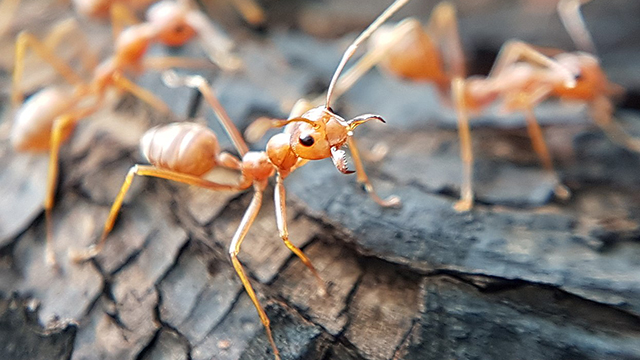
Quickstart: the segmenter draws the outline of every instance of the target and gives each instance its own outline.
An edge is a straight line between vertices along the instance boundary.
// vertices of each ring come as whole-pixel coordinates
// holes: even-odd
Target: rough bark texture
[[[339,174],[328,160],[309,163],[285,180],[289,208],[287,220],[293,243],[303,248],[328,284],[328,295],[320,296],[314,277],[278,238],[271,189],[266,192],[263,207],[239,254],[270,317],[276,341],[285,359],[640,359],[640,155],[617,146],[592,124],[583,106],[549,103],[537,109],[562,181],[570,187],[573,197],[564,203],[553,198],[554,179],[539,166],[519,115],[501,116],[492,110],[473,121],[477,205],[471,213],[457,213],[451,208],[458,196],[461,168],[454,115],[429,86],[406,83],[373,71],[335,105],[347,117],[366,112],[382,114],[389,124],[362,126],[356,135],[363,149],[386,143],[390,154],[379,162],[366,165],[380,195],[398,194],[404,202],[401,209],[381,209],[356,185],[354,177]],[[177,116],[161,117],[133,99],[124,96],[82,123],[61,153],[61,176],[54,216],[55,247],[60,265],[59,272],[44,264],[44,221],[41,208],[47,169],[47,156],[16,154],[3,136],[0,154],[0,359],[273,359],[260,319],[228,260],[227,246],[250,199],[250,194],[215,193],[153,179],[137,178],[103,254],[81,265],[70,263],[67,251],[86,247],[95,241],[128,168],[139,161],[136,142],[148,127],[197,115],[219,134],[222,145],[231,145],[208,108],[192,89],[166,89],[157,73],[147,73],[138,80],[168,102]],[[271,20],[265,35],[254,34],[227,16],[218,15],[236,39],[247,69],[239,73],[209,76],[223,104],[241,129],[259,115],[286,116],[283,110],[301,96],[323,91],[346,45],[354,37],[345,33],[363,28],[387,3],[377,0],[363,7],[350,2],[277,2],[268,7]],[[516,37],[539,44],[573,49],[554,14],[554,3],[488,1],[460,4],[461,32],[474,69],[483,69],[483,55],[494,54],[506,39]],[[640,91],[638,2],[599,0],[585,7],[586,19],[602,54],[606,72],[630,91],[626,104],[637,108],[633,95]],[[628,130],[640,136],[637,110],[623,109],[617,115]],[[426,19],[434,4],[415,2],[402,15]],[[35,89],[56,79],[41,69],[29,73]],[[96,35],[96,46],[109,41],[105,25],[87,24]],[[4,90],[2,132],[6,134],[12,118]],[[171,53],[202,56],[197,43]],[[0,79],[7,90],[11,81],[5,72]],[[319,40],[307,34],[339,37],[331,40]],[[160,54],[169,51],[158,46],[151,51]],[[236,174],[217,174],[231,180]],[[25,20],[15,28],[34,24]]]

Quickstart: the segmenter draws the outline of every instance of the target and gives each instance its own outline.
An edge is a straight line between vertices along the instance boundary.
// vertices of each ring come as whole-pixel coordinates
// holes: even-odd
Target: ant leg
[[[591,1],[592,0],[560,0],[557,6],[557,10],[564,27],[578,49],[592,54],[596,54],[595,46],[592,38],[587,28],[580,10],[581,6]]]
[[[59,154],[61,143],[65,140],[78,118],[69,115],[65,115],[56,119],[53,126],[51,136],[50,153],[46,194],[44,205],[45,211],[46,235],[46,253],[45,257],[47,265],[52,266],[56,266],[56,262],[55,253],[53,247],[53,236],[52,211],[54,204],[55,191],[58,179],[59,169]]]
[[[603,96],[600,96],[593,101],[590,105],[591,114],[595,122],[605,133],[612,141],[634,152],[640,152],[640,139],[630,136],[613,118],[613,105],[609,99]]]
[[[365,190],[374,201],[383,207],[397,207],[401,205],[400,199],[396,196],[392,196],[386,199],[380,198],[375,191],[364,169],[357,145],[355,139],[351,136],[349,136],[347,141],[356,170],[357,182],[363,185]]]
[[[166,103],[157,97],[147,90],[137,85],[119,73],[118,73],[113,76],[113,81],[116,86],[123,90],[131,93],[151,106],[161,113],[170,113],[170,109]]]
[[[244,156],[249,150],[248,146],[237,128],[229,116],[224,108],[219,102],[212,88],[202,76],[179,76],[174,72],[167,72],[163,79],[166,85],[172,87],[185,86],[198,89],[206,101],[212,108],[218,120],[224,128],[240,155],[240,156]]]
[[[65,37],[67,37],[72,33],[74,37],[74,42],[77,42],[80,46],[80,58],[84,68],[88,72],[92,72],[97,65],[98,61],[95,53],[91,49],[88,41],[84,33],[79,29],[77,21],[73,18],[68,18],[57,23],[52,29],[42,43],[52,51],[58,47]]]
[[[260,209],[264,190],[257,185],[254,188],[254,194],[250,204],[246,211],[236,232],[233,237],[229,250],[229,254],[234,268],[240,279],[246,291],[253,303],[258,313],[262,323],[266,331],[268,339],[271,345],[276,359],[280,359],[278,350],[273,337],[270,326],[270,321],[261,305],[251,284],[238,258],[241,245],[246,236]]]
[[[131,186],[135,176],[142,176],[155,177],[192,185],[207,189],[218,191],[239,191],[247,188],[251,185],[243,181],[236,185],[231,185],[215,183],[195,176],[180,173],[147,165],[134,165],[129,171],[113,204],[110,210],[108,218],[104,225],[103,231],[98,243],[83,251],[71,251],[70,256],[74,262],[80,262],[85,261],[98,255],[104,247],[108,235],[112,230],[126,195]]]
[[[247,22],[253,26],[257,26],[262,25],[265,21],[265,15],[263,10],[258,3],[254,0],[233,0],[232,2],[234,6],[237,10]]]
[[[222,69],[226,71],[234,71],[240,69],[243,65],[242,60],[231,52],[235,43],[212,24],[208,17],[199,11],[192,11],[187,14],[186,18],[187,24],[195,29],[198,36],[201,41],[202,45],[210,60]]]
[[[544,168],[556,178],[559,181],[554,190],[555,195],[560,199],[565,200],[569,198],[571,194],[567,187],[561,184],[558,175],[554,169],[552,160],[541,128],[534,114],[532,107],[527,107],[524,112],[525,117],[527,124],[527,130],[531,140],[533,149],[537,154]]]
[[[151,56],[143,58],[143,68],[147,69],[162,70],[173,68],[196,69],[201,69],[211,67],[213,66],[210,61],[202,58],[198,59],[183,57],[156,57]]]
[[[11,26],[18,7],[21,1],[22,0],[2,0],[0,3],[0,36],[2,36],[9,30]]]
[[[112,27],[112,34],[114,42],[115,42],[125,27],[140,23],[139,20],[128,7],[123,4],[119,2],[115,2],[110,5],[110,16]]]
[[[463,179],[461,187],[461,199],[455,204],[454,208],[460,212],[468,211],[472,208],[474,196],[472,188],[473,168],[473,161],[472,142],[465,96],[466,82],[461,78],[457,78],[452,81],[452,96],[458,120],[458,128],[460,141],[461,155],[463,166]]]
[[[274,200],[276,208],[276,221],[280,237],[288,248],[295,254],[312,273],[314,275],[318,282],[320,290],[323,295],[327,294],[326,284],[322,279],[310,260],[302,251],[302,250],[290,242],[286,220],[286,198],[285,189],[283,183],[283,177],[279,172],[276,179],[274,195]]]
[[[14,62],[13,84],[12,95],[12,103],[15,108],[24,101],[24,95],[20,88],[20,84],[24,71],[24,62],[27,50],[31,46],[38,56],[47,62],[71,84],[76,85],[84,84],[82,78],[68,65],[61,59],[50,49],[31,34],[23,31],[18,36],[16,43],[16,54]]]
[[[237,128],[229,116],[224,108],[219,102],[212,88],[202,79],[197,86],[204,98],[214,111],[218,119],[231,139],[234,145],[241,156],[244,156],[249,150],[248,146]]]
[[[564,77],[567,86],[575,86],[576,81],[575,76],[570,70],[561,65],[553,59],[543,54],[530,45],[520,41],[515,41],[511,40],[503,45],[491,70],[488,77],[495,77],[495,75],[500,73],[507,67],[521,60],[525,61],[552,69]]]
[[[441,2],[433,9],[431,17],[426,28],[428,33],[432,34],[442,45],[444,56],[449,67],[449,77],[454,78],[459,77],[463,78],[466,76],[465,63],[465,58],[458,30],[458,25],[456,11],[454,5],[448,2]]]

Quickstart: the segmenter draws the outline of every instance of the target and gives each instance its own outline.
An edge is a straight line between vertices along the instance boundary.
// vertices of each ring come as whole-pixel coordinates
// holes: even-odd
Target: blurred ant
[[[340,94],[350,87],[373,66],[378,65],[386,72],[402,78],[433,83],[442,99],[450,98],[457,115],[463,165],[463,182],[461,188],[461,199],[454,205],[457,211],[467,211],[472,208],[474,196],[472,185],[473,157],[469,124],[469,112],[478,113],[500,99],[505,112],[520,111],[524,113],[528,130],[533,146],[545,169],[557,177],[544,137],[533,111],[538,104],[550,97],[587,102],[595,123],[601,127],[614,139],[630,149],[638,151],[640,145],[623,132],[612,120],[613,107],[610,97],[618,91],[618,87],[608,81],[595,56],[584,52],[566,53],[559,52],[553,57],[547,56],[532,46],[519,41],[509,41],[502,47],[491,71],[487,77],[475,76],[465,79],[465,60],[458,33],[455,7],[447,1],[437,5],[427,25],[423,27],[416,19],[406,19],[392,28],[382,27],[372,36],[370,49],[354,66],[345,73],[336,86],[336,95]],[[559,198],[567,198],[570,194],[567,188],[559,184],[554,191]],[[565,8],[568,2],[574,7],[577,0],[568,0],[559,6]],[[583,36],[575,34],[575,38],[585,42]]]
[[[409,0],[396,0],[352,43],[345,53],[334,75],[328,90],[325,104],[311,109],[301,114],[293,114],[289,120],[273,120],[273,127],[285,127],[283,132],[274,136],[268,141],[265,151],[249,151],[246,143],[207,83],[202,77],[194,76],[179,79],[175,75],[164,80],[171,86],[186,86],[199,89],[205,99],[214,110],[219,120],[230,137],[241,159],[220,150],[216,135],[209,128],[193,123],[176,123],[151,129],[143,136],[140,143],[141,151],[151,165],[136,165],[131,168],[112,206],[99,242],[83,252],[72,252],[71,257],[78,262],[97,256],[103,248],[108,235],[112,229],[124,199],[136,175],[162,178],[214,190],[241,191],[253,187],[254,191],[252,199],[230,244],[229,253],[234,268],[258,312],[265,329],[276,359],[281,359],[271,332],[270,323],[238,258],[241,245],[260,209],[264,191],[271,177],[276,176],[274,196],[276,211],[276,221],[280,237],[288,248],[308,267],[318,281],[321,290],[325,291],[325,284],[311,262],[301,250],[289,241],[286,219],[286,208],[284,180],[289,174],[309,161],[331,158],[338,171],[347,174],[353,172],[348,169],[345,152],[340,148],[347,143],[353,154],[357,154],[352,132],[360,125],[372,120],[384,121],[379,115],[367,114],[346,120],[334,113],[330,106],[334,86],[341,71],[358,46],[382,23]],[[203,176],[217,166],[240,171],[239,181],[235,184],[222,184],[206,180]],[[378,199],[369,182],[365,180],[370,195],[384,206],[397,206],[400,200],[395,196],[385,200]],[[358,173],[364,171],[357,155],[353,155]]]
[[[162,113],[169,113],[169,107],[150,92],[140,87],[124,76],[129,72],[137,73],[147,68],[187,67],[202,66],[202,62],[173,57],[144,59],[145,52],[152,42],[159,41],[173,45],[181,44],[189,40],[196,33],[205,38],[207,44],[215,40],[220,42],[209,46],[211,58],[225,69],[237,69],[241,61],[230,53],[232,43],[212,28],[202,13],[186,8],[183,3],[164,1],[151,6],[148,16],[149,21],[128,27],[118,35],[113,54],[94,69],[92,79],[88,82],[83,81],[80,75],[55,54],[48,44],[43,43],[27,32],[20,33],[17,40],[15,64],[13,78],[12,101],[15,108],[19,107],[10,136],[13,147],[19,151],[50,151],[49,171],[45,204],[45,215],[47,226],[47,244],[46,259],[49,264],[56,264],[52,244],[51,212],[53,205],[58,173],[58,157],[60,146],[70,135],[77,122],[97,111],[102,105],[109,88],[130,92]],[[71,87],[49,86],[35,93],[24,103],[20,84],[24,70],[24,58],[28,48],[32,48],[38,55],[46,61],[72,85]]]
[[[156,0],[71,0],[73,7],[78,14],[91,19],[106,19],[110,17],[113,20],[114,32],[119,32],[124,24],[131,25],[138,22],[134,14],[147,8]],[[253,26],[259,26],[264,23],[265,17],[263,9],[253,0],[231,0],[232,4],[246,21]],[[0,37],[9,30],[13,19],[22,0],[2,0],[0,3]]]

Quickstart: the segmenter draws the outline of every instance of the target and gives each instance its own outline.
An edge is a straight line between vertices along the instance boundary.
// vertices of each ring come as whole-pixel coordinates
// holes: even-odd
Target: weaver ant
[[[265,329],[276,359],[280,358],[271,331],[270,322],[258,299],[238,258],[241,245],[260,209],[264,191],[271,176],[276,178],[274,197],[277,227],[281,238],[285,244],[310,270],[318,281],[321,290],[325,292],[325,284],[311,262],[301,250],[289,241],[286,219],[286,208],[284,180],[289,174],[309,161],[331,158],[338,171],[347,174],[352,172],[347,167],[345,151],[340,148],[345,144],[350,147],[359,177],[372,198],[383,206],[397,206],[400,200],[396,197],[383,200],[376,195],[363,170],[353,138],[353,131],[360,125],[372,120],[384,121],[379,115],[367,114],[346,120],[334,113],[330,106],[334,88],[339,75],[359,44],[409,0],[396,0],[352,43],[345,53],[333,77],[328,90],[325,104],[301,113],[293,113],[288,120],[273,120],[273,127],[284,127],[284,131],[270,138],[264,151],[249,151],[246,143],[207,83],[201,76],[193,76],[179,79],[175,76],[165,79],[172,86],[182,85],[199,89],[205,99],[213,109],[232,141],[241,159],[220,150],[216,136],[209,128],[193,123],[176,123],[151,129],[142,138],[140,144],[142,152],[151,165],[136,165],[131,168],[113,204],[98,243],[83,252],[72,252],[71,257],[78,262],[97,256],[103,248],[108,235],[112,229],[126,194],[136,176],[148,176],[166,179],[214,190],[241,191],[253,187],[254,191],[252,199],[231,242],[229,253],[234,268],[258,312]],[[202,176],[217,167],[221,167],[241,171],[239,181],[234,184],[222,184],[207,180]]]
[[[640,145],[620,129],[612,120],[613,106],[610,97],[618,92],[618,86],[608,81],[596,57],[586,52],[565,53],[558,51],[555,56],[549,57],[530,45],[519,41],[508,41],[502,48],[489,75],[466,78],[464,55],[458,33],[455,7],[447,1],[436,6],[428,23],[424,27],[416,19],[406,19],[392,28],[381,27],[372,37],[370,49],[354,66],[345,73],[336,86],[336,97],[350,87],[371,68],[377,65],[386,72],[402,78],[433,83],[442,99],[450,98],[457,115],[463,165],[463,180],[461,188],[461,199],[454,205],[457,211],[467,211],[472,208],[474,196],[472,185],[473,157],[469,124],[469,112],[478,113],[500,99],[505,112],[520,111],[524,113],[528,131],[534,149],[546,170],[557,176],[541,129],[532,110],[544,100],[554,97],[564,100],[584,101],[588,104],[595,123],[601,127],[615,140],[635,151],[640,150]],[[574,10],[580,5],[580,0],[568,0],[561,3],[558,8],[572,10],[563,12],[566,19],[571,19],[580,13]],[[591,40],[585,40],[585,31],[572,30],[572,37],[588,48]],[[559,183],[555,190],[556,196],[563,198],[570,196],[568,189]],[[573,29],[578,29],[580,22],[570,20]]]
[[[85,17],[93,19],[105,19],[110,17],[119,21],[114,22],[114,29],[120,29],[123,23],[133,24],[138,22],[133,14],[145,9],[158,0],[70,0],[76,12]],[[232,4],[246,21],[253,26],[258,26],[264,23],[265,19],[264,11],[255,0],[230,0]],[[10,28],[12,21],[22,0],[2,0],[0,3],[0,36],[6,33]]]
[[[144,58],[148,46],[156,41],[173,44],[181,44],[187,41],[196,33],[205,38],[207,44],[214,40],[220,42],[209,46],[212,59],[225,69],[237,69],[241,61],[230,53],[232,43],[213,29],[202,13],[184,7],[182,3],[164,1],[149,8],[149,21],[128,27],[118,35],[113,55],[95,67],[91,80],[86,83],[76,71],[54,54],[50,43],[43,43],[27,32],[20,33],[17,40],[13,82],[12,101],[15,108],[20,104],[10,136],[12,145],[16,150],[38,152],[50,150],[49,173],[44,207],[47,226],[47,245],[46,258],[48,263],[55,264],[55,257],[52,247],[51,213],[53,205],[58,173],[58,157],[61,144],[67,139],[78,122],[100,109],[110,88],[129,92],[163,113],[169,113],[169,107],[150,92],[138,86],[124,75],[130,72],[137,73],[147,68],[188,67],[202,67],[202,62],[183,58],[168,57],[149,59]],[[49,86],[32,95],[24,104],[20,83],[24,70],[24,56],[30,47],[70,83],[71,87]]]

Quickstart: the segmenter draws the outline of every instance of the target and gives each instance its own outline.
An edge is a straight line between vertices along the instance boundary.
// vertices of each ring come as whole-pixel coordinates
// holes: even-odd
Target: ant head
[[[606,93],[606,89],[608,89],[609,83],[603,71],[597,58],[591,54],[580,52],[578,53],[571,53],[558,55],[557,59],[560,64],[568,69],[574,74],[575,82],[575,86],[569,87],[563,84],[556,86],[555,91],[565,98],[584,100],[590,100]]]
[[[195,36],[196,32],[194,28],[190,26],[187,20],[187,16],[191,10],[186,4],[170,1],[161,1],[150,7],[147,12],[147,20],[156,30],[159,41],[168,46],[179,46],[183,45]]]
[[[368,114],[359,116],[347,121],[336,114],[329,108],[321,106],[312,109],[303,114],[300,118],[296,118],[289,120],[290,123],[285,130],[285,133],[290,134],[289,144],[292,152],[299,158],[310,160],[317,160],[327,158],[331,158],[338,170],[344,173],[350,173],[346,164],[346,157],[344,151],[340,149],[347,141],[357,126],[374,119],[385,122],[380,116]]]
[[[300,117],[289,120],[291,123],[284,131],[290,135],[290,143],[291,149],[298,157],[309,160],[317,160],[331,157],[331,147],[339,148],[346,142],[348,134],[348,126],[345,120],[323,106],[319,106],[306,112]]]

